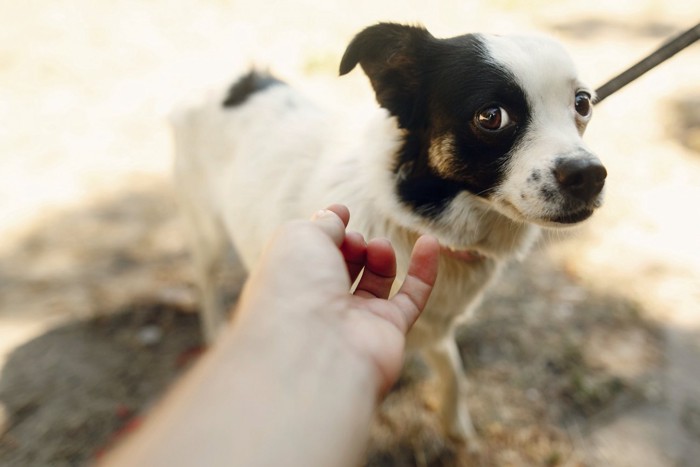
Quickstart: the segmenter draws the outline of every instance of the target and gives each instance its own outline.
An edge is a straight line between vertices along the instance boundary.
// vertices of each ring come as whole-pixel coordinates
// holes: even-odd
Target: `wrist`
[[[351,350],[329,327],[317,322],[302,320],[275,319],[258,321],[234,327],[221,336],[220,358],[231,361],[237,372],[248,375],[246,380],[236,392],[247,394],[243,399],[247,400],[243,413],[235,414],[236,419],[256,420],[262,425],[257,431],[252,426],[239,441],[245,444],[276,446],[273,454],[261,449],[251,450],[255,455],[275,457],[252,459],[244,465],[279,465],[296,466],[319,465],[356,465],[366,443],[367,429],[376,406],[378,381],[375,368]]]

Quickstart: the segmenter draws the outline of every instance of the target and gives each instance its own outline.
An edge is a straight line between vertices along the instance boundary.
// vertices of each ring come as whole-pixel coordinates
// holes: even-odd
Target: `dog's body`
[[[271,77],[251,72],[230,89],[218,92],[202,105],[182,111],[175,119],[177,155],[176,172],[201,274],[205,331],[211,340],[225,317],[212,281],[228,242],[232,242],[246,267],[251,269],[274,229],[286,220],[305,217],[331,203],[345,203],[352,213],[350,228],[370,237],[387,237],[396,248],[399,277],[404,276],[414,240],[422,233],[434,234],[443,246],[438,281],[426,309],[409,336],[409,345],[426,353],[441,382],[443,422],[448,433],[459,438],[471,438],[472,428],[462,394],[465,384],[460,357],[454,341],[454,328],[474,305],[506,259],[525,254],[542,228],[570,225],[586,218],[600,205],[605,170],[580,140],[590,115],[591,91],[579,82],[572,64],[561,48],[549,40],[471,35],[439,41],[422,28],[380,23],[357,35],[342,58],[341,74],[347,73],[359,62],[369,76],[381,106],[360,122],[320,109],[289,86]]]

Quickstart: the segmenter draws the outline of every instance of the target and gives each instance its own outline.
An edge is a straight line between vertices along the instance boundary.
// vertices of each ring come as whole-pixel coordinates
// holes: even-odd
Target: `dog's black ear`
[[[417,97],[421,83],[422,62],[427,53],[426,48],[435,39],[424,27],[410,26],[391,23],[379,23],[364,30],[355,36],[347,48],[340,64],[340,76],[348,73],[359,63],[369,78],[380,105],[399,118],[400,125],[405,128],[410,124],[416,110]]]

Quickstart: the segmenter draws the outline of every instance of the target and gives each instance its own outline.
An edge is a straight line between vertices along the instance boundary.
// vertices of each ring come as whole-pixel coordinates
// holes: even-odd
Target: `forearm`
[[[123,465],[175,466],[179,465],[306,466],[348,466],[356,464],[366,439],[367,428],[375,405],[376,376],[367,364],[348,352],[323,329],[308,329],[322,324],[270,320],[267,324],[227,329],[217,343],[154,412],[140,432],[111,458],[112,463]],[[306,329],[288,329],[302,324]]]

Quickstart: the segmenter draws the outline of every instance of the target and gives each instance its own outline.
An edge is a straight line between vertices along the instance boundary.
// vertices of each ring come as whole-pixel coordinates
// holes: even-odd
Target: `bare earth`
[[[522,5],[505,0],[488,3],[444,1],[439,8],[418,1],[290,2],[265,8],[252,1],[62,1],[1,2],[0,8],[0,182],[0,466],[85,465],[95,460],[116,437],[135,428],[140,417],[201,352],[191,265],[180,230],[169,175],[171,147],[165,114],[180,97],[209,83],[228,79],[253,59],[326,99],[373,100],[361,74],[337,80],[334,71],[352,33],[378,20],[421,22],[439,36],[475,31],[544,33],[559,38],[571,51],[585,76],[598,85],[700,18],[700,3],[652,0],[611,2],[535,1]],[[695,466],[700,460],[700,230],[696,217],[700,194],[700,50],[697,44],[599,105],[586,138],[609,171],[606,207],[578,232],[549,235],[525,262],[512,264],[458,340],[471,383],[468,398],[484,450],[473,457],[440,435],[435,414],[434,381],[420,359],[410,358],[406,371],[373,423],[367,466]],[[244,274],[235,270],[229,279],[234,296]]]

